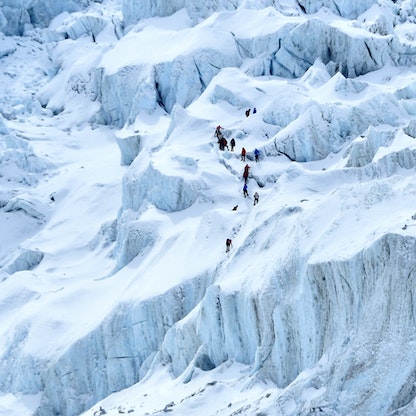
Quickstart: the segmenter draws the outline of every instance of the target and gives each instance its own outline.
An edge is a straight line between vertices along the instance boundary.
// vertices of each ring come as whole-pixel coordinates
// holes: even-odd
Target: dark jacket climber
[[[231,147],[231,151],[234,151],[235,144],[235,140],[233,137],[230,142]]]
[[[221,138],[220,138],[218,142],[219,144],[219,149],[221,150],[225,150],[226,147],[228,151],[229,150],[228,148],[228,144],[226,139],[223,137]]]
[[[248,179],[250,166],[247,163],[246,166],[244,168],[243,177],[245,181],[246,184]]]
[[[258,203],[259,199],[259,195],[257,191],[254,193],[254,201],[253,205],[256,205]]]

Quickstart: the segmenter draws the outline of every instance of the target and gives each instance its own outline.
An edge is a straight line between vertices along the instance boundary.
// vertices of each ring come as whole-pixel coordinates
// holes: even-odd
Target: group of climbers
[[[215,135],[217,138],[218,143],[219,147],[220,150],[224,151],[225,149],[230,150],[228,146],[228,142],[224,136],[222,132],[223,128],[219,125],[218,124],[215,131]],[[245,148],[243,147],[242,146],[241,155],[241,161],[245,161],[247,152]],[[257,162],[259,161],[260,151],[256,148],[255,147],[253,154],[254,152],[255,161]],[[236,143],[234,138],[231,138],[230,144],[231,148],[231,151],[234,152],[234,150]]]
[[[244,168],[243,175],[244,182],[243,189],[243,195],[245,198],[249,196],[248,191],[248,186],[247,186],[249,175],[249,171],[250,167],[247,163]],[[253,205],[255,205],[258,203],[259,199],[259,195],[257,191],[256,191],[254,195],[253,194],[254,200]]]
[[[222,132],[223,128],[219,125],[216,127],[215,134],[215,135],[217,138],[219,146],[219,149],[224,151],[226,147],[228,151],[229,150],[228,145],[228,143]]]
[[[250,110],[250,108],[246,110],[245,113],[246,117],[249,117],[250,115],[251,108]],[[253,111],[253,115],[254,114],[257,112],[256,107],[254,107]]]
[[[224,128],[218,125],[215,131],[215,135],[218,139],[219,149],[224,151],[225,149],[229,150],[227,141],[223,133]],[[248,183],[250,168],[249,164],[244,165],[243,176],[244,181],[243,190],[243,194],[244,198],[249,197],[248,188]],[[255,163],[259,162],[260,152],[256,147],[253,151]],[[245,162],[247,153],[246,149],[242,147],[240,156],[241,161]],[[232,241],[229,237],[226,240],[226,252],[229,252],[232,246]],[[257,191],[253,194],[253,205],[257,205],[259,201],[259,195]],[[234,138],[231,138],[230,143],[232,153],[234,150],[236,143]],[[232,211],[236,211],[239,205],[235,205]],[[247,118],[250,114],[250,108],[246,112]],[[253,109],[253,114],[256,113],[256,108]]]

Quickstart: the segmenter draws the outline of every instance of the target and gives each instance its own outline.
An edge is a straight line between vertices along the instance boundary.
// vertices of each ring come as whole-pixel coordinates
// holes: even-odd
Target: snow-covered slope
[[[144,414],[205,415],[415,415],[415,376],[416,182],[416,40],[414,36],[415,1],[208,1],[59,1],[0,2],[0,192],[0,415],[49,416]],[[214,132],[219,124],[229,145],[234,137],[236,149],[220,150]],[[248,199],[242,195],[244,165],[249,164]],[[224,249],[227,237],[234,241],[229,252]],[[248,151],[245,162],[239,156],[243,146]],[[254,204],[253,193],[259,193],[259,204]],[[254,157],[254,149],[261,151],[258,162]]]

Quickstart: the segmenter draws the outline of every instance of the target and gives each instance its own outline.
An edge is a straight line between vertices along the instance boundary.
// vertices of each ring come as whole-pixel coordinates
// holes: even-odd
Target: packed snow
[[[416,2],[412,0],[232,1],[89,0],[17,2],[6,0],[0,3],[0,349],[0,416],[196,415],[213,416],[372,415],[408,416],[416,414],[415,386],[416,174]],[[248,197],[243,196],[244,166],[248,165]],[[227,252],[226,239],[233,240]]]

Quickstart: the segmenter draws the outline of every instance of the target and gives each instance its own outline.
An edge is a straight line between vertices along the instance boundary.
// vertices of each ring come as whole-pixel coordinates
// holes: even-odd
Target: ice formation
[[[123,1],[121,5],[110,0],[57,2],[40,0],[31,2],[2,1],[0,9],[0,58],[5,64],[1,74],[5,92],[0,100],[0,225],[10,240],[0,251],[0,404],[11,396],[31,398],[33,405],[26,415],[49,416],[96,415],[102,399],[112,400],[111,416],[121,412],[122,396],[108,396],[135,385],[141,400],[130,398],[131,414],[143,414],[147,381],[157,379],[160,369],[191,387],[203,373],[219,377],[228,365],[241,364],[239,389],[248,392],[266,383],[271,392],[242,402],[207,406],[201,414],[290,415],[318,412],[333,415],[412,415],[415,411],[415,250],[416,84],[414,78],[416,43],[414,36],[415,5],[413,1],[208,1]],[[259,205],[241,195],[243,163],[250,163],[249,193],[261,193]],[[179,415],[192,396],[207,393],[195,388],[193,393],[166,404],[164,410]],[[228,142],[235,137],[236,151],[220,150],[214,132],[219,123]],[[18,67],[36,49],[40,60],[27,69],[29,83]],[[233,238],[233,249],[226,255],[224,241]],[[242,146],[247,147],[247,161],[239,159]],[[253,148],[260,149],[260,163],[254,161]]]

